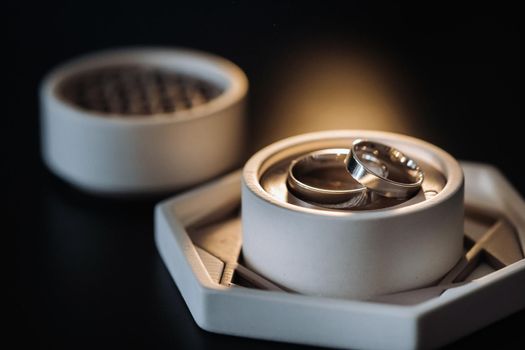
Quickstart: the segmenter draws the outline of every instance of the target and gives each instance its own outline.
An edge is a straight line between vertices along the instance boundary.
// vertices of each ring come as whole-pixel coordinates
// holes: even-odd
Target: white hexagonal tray
[[[240,204],[240,172],[235,172],[211,183],[158,204],[155,211],[155,238],[158,250],[197,324],[203,329],[218,333],[278,341],[334,347],[373,348],[382,349],[434,347],[445,344],[483,327],[525,307],[525,259],[495,271],[482,266],[473,272],[468,282],[457,285],[441,294],[407,293],[402,300],[363,301],[315,297],[285,292],[261,290],[236,286],[227,287],[214,282],[214,271],[207,270],[186,228],[232,218],[232,212]],[[503,214],[514,226],[521,244],[521,252],[525,251],[525,202],[499,171],[488,165],[462,162],[466,183],[465,197],[466,205]],[[240,226],[232,225],[238,231]]]

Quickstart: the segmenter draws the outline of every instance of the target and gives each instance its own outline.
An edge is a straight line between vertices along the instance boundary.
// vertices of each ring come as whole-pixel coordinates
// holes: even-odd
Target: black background
[[[216,335],[198,329],[152,244],[152,208],[157,199],[136,201],[102,199],[79,193],[53,176],[44,168],[39,156],[38,82],[55,65],[80,54],[118,46],[155,45],[155,46],[184,46],[209,51],[229,58],[244,69],[250,81],[250,152],[281,137],[309,129],[308,126],[280,130],[279,118],[286,118],[286,113],[271,117],[267,111],[286,111],[287,91],[292,91],[302,57],[322,57],[327,52],[342,59],[352,50],[375,57],[392,69],[399,80],[400,96],[412,126],[407,132],[441,146],[456,157],[496,164],[522,194],[525,193],[525,177],[521,176],[523,141],[523,44],[521,12],[516,7],[365,5],[361,3],[239,2],[239,1],[192,2],[191,3],[136,1],[109,2],[109,1],[11,3],[3,9],[7,49],[2,50],[9,63],[5,67],[7,91],[4,92],[3,157],[8,197],[4,203],[9,223],[15,223],[15,231],[9,230],[9,237],[15,237],[14,288],[12,287],[15,331],[18,341],[36,343],[44,347],[151,346],[209,348],[223,344],[236,348],[294,348],[295,346]],[[524,323],[524,311],[507,318],[451,345],[498,345],[515,336],[510,328]],[[290,80],[292,90],[278,88]],[[326,127],[335,127],[328,117]]]

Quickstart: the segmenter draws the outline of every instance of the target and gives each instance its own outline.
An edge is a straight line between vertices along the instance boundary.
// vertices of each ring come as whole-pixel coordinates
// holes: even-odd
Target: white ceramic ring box
[[[446,152],[424,141],[398,134],[360,130],[340,130],[319,132],[292,137],[273,144],[257,152],[246,164],[243,171],[242,200],[243,257],[247,266],[272,281],[288,289],[304,294],[334,297],[363,298],[426,286],[438,280],[457,263],[462,254],[463,240],[463,173],[457,161]],[[431,166],[444,176],[445,185],[437,194],[432,190],[432,198],[415,198],[402,204],[380,209],[355,211],[308,208],[281,200],[261,186],[261,179],[269,168],[283,159],[293,158],[317,149],[350,147],[355,139],[366,139],[386,144],[399,150],[409,157],[417,160],[429,177]]]
[[[80,189],[101,194],[140,194],[180,189],[202,182],[238,167],[243,157],[244,119],[244,107],[248,86],[247,78],[240,68],[226,59],[209,54],[185,49],[143,48],[127,48],[100,52],[81,57],[61,65],[46,76],[41,85],[41,132],[43,160],[52,172]],[[80,83],[81,99],[102,107],[88,108],[67,97],[72,89],[67,84],[79,77],[85,78]],[[204,89],[194,81],[208,84],[219,92],[203,102],[199,94]],[[181,99],[176,108],[161,109],[161,102]],[[151,108],[146,112],[140,109],[145,100]],[[184,92],[177,84],[180,80],[187,81]],[[188,108],[187,99],[193,99]]]
[[[460,338],[506,316],[525,308],[525,261],[522,254],[525,249],[525,203],[519,194],[496,168],[485,164],[461,162],[465,177],[465,207],[498,214],[507,219],[515,229],[515,241],[504,245],[504,254],[509,246],[520,251],[521,258],[501,268],[493,268],[482,261],[464,281],[443,287],[439,285],[365,300],[323,297],[278,291],[272,291],[234,285],[229,287],[217,282],[221,277],[220,265],[226,266],[199,247],[197,242],[202,242],[203,234],[215,237],[229,235],[242,235],[238,208],[241,200],[241,172],[236,172],[180,195],[168,199],[158,204],[155,210],[155,240],[159,253],[196,323],[205,330],[217,333],[277,341],[341,348],[391,349],[435,348]],[[489,226],[477,224],[466,215],[465,220],[465,231],[467,235],[481,228],[484,232]],[[179,293],[173,290],[173,298],[179,298]]]

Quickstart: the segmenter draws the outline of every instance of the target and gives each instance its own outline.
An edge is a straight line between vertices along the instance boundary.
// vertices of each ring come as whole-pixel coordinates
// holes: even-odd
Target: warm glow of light
[[[397,132],[409,134],[415,129],[408,120],[409,116],[403,105],[396,88],[403,86],[403,82],[394,80],[393,76],[384,65],[372,60],[364,54],[327,47],[318,50],[309,49],[292,56],[278,64],[276,68],[279,80],[272,83],[273,90],[271,96],[273,100],[265,106],[261,106],[263,113],[257,113],[263,117],[255,122],[258,147],[288,136],[308,132],[331,129],[371,129]]]

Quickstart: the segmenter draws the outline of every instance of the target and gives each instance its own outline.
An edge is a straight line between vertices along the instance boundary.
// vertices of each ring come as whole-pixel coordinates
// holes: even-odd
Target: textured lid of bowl
[[[67,77],[57,85],[57,94],[69,103],[86,110],[99,112],[108,116],[115,114],[132,117],[171,113],[192,108],[204,104],[217,97],[224,91],[214,83],[186,74],[151,65],[139,64],[129,65],[114,65],[82,71]]]

